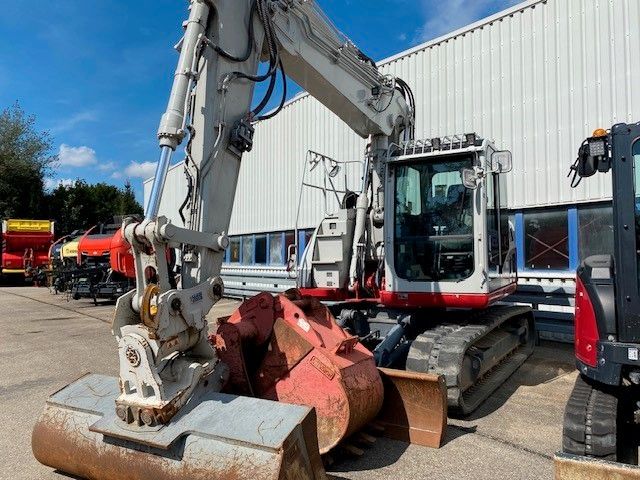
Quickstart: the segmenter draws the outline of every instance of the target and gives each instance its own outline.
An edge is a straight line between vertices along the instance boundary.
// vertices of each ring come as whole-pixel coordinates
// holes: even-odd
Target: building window
[[[230,239],[229,254],[229,263],[240,263],[241,245],[241,239],[236,237]]]
[[[567,211],[563,210],[537,210],[524,213],[524,229],[525,265],[527,269],[542,270],[565,270],[569,268],[568,216]]]
[[[266,235],[255,235],[255,249],[254,264],[260,264],[265,265],[267,262],[267,239]]]
[[[253,259],[254,241],[253,236],[245,236],[242,240],[242,265],[250,265],[253,263]]]
[[[609,204],[595,206],[581,207],[578,212],[579,226],[579,253],[581,261],[593,255],[613,254],[614,246],[613,219],[613,207]]]
[[[269,263],[272,265],[281,265],[284,263],[283,252],[283,234],[279,233],[271,234],[269,238]]]

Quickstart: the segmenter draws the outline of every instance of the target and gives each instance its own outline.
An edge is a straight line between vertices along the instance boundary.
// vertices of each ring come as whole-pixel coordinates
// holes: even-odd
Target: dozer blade
[[[394,439],[429,447],[437,448],[441,446],[447,426],[447,389],[445,381],[442,376],[430,374],[383,368],[379,368],[384,388],[384,402],[377,421],[385,428],[384,435]]]
[[[119,393],[117,379],[98,375],[88,375],[71,384],[49,398],[44,412],[34,428],[32,439],[33,452],[38,461],[66,473],[93,480],[197,480],[226,479],[276,480],[321,479],[327,478],[318,451],[315,413],[308,407],[291,405],[252,398],[229,395],[204,390],[178,413],[168,425],[154,428],[125,426],[115,415],[115,399]]]
[[[634,466],[600,460],[593,458],[570,455],[570,454],[559,453],[555,457],[555,480],[635,480],[640,479],[640,468]]]

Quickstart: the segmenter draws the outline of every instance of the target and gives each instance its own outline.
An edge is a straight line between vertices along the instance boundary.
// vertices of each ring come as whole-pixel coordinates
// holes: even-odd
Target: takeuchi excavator
[[[473,133],[418,140],[411,139],[389,146],[382,159],[367,158],[364,179],[357,192],[346,190],[335,211],[327,214],[311,238],[298,268],[298,285],[302,293],[328,303],[339,324],[371,350],[379,367],[437,374],[446,378],[449,411],[464,415],[471,413],[527,359],[534,349],[534,318],[530,307],[498,304],[516,290],[517,284],[513,230],[506,205],[506,181],[503,175],[512,169],[511,152],[498,150],[492,142]],[[341,163],[312,151],[309,157],[310,168],[335,178]],[[324,194],[334,195],[338,187],[334,180],[322,180]],[[303,185],[319,187],[304,180]]]
[[[462,383],[472,385],[491,378],[487,364],[496,368],[529,348],[532,331],[529,309],[517,309],[510,314],[485,308],[512,290],[515,280],[509,247],[511,235],[503,216],[490,235],[486,212],[498,209],[499,172],[508,170],[510,155],[498,154],[489,143],[467,137],[459,146],[441,144],[442,151],[452,150],[445,161],[422,161],[439,151],[435,144],[414,141],[414,98],[409,86],[399,78],[381,74],[374,62],[332,25],[313,0],[191,0],[170,98],[158,132],[161,154],[143,222],[130,219],[123,221],[124,238],[130,243],[135,262],[136,289],[117,299],[112,329],[119,348],[119,378],[88,374],[52,395],[33,430],[32,447],[38,461],[72,475],[93,479],[326,479],[321,456],[374,420],[386,434],[422,445],[439,446],[446,426],[447,388],[440,368],[414,371],[380,368],[354,328],[342,328],[318,295],[296,289],[275,297],[264,293],[246,302],[209,332],[206,315],[225,293],[219,273],[229,241],[227,234],[242,155],[252,148],[255,122],[275,116],[285,102],[287,76],[295,81],[368,141],[365,184],[353,207],[347,200],[342,214],[353,223],[352,243],[337,237],[350,259],[348,297],[358,299],[365,286],[393,307],[439,307],[428,314],[448,334],[445,344],[422,337],[411,344],[417,349],[440,350],[454,370],[467,365]],[[181,210],[185,225],[179,226],[159,215],[159,205],[172,155],[183,141],[189,190]],[[442,213],[451,219],[435,220],[430,207],[431,190],[454,200]],[[179,280],[166,262],[168,248],[180,248],[182,268]],[[280,75],[284,86],[279,108],[264,114]],[[267,82],[265,97],[251,107],[255,83]],[[384,241],[387,256],[372,256],[369,250]],[[488,244],[497,247],[498,257],[488,256]],[[446,296],[432,294],[447,285]],[[460,299],[455,305],[441,299]]]

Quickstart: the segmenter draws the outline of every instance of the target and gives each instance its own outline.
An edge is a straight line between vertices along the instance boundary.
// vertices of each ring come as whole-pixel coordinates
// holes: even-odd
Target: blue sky
[[[0,24],[0,110],[18,101],[27,113],[37,115],[37,128],[49,131],[61,161],[48,182],[49,186],[79,178],[92,182],[104,181],[122,186],[127,178],[131,180],[140,200],[142,196],[142,179],[152,175],[158,151],[155,133],[169,93],[177,56],[173,48],[182,32],[180,25],[186,14],[187,0],[60,0],[52,1],[0,0],[1,11]],[[458,28],[517,3],[512,0],[319,0],[319,4],[338,27],[372,58],[379,60]]]

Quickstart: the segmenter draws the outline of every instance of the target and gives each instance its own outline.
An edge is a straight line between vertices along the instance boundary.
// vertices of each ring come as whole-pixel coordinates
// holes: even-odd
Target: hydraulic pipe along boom
[[[145,212],[145,218],[150,221],[157,217],[164,187],[173,152],[181,142],[185,135],[185,113],[187,109],[187,99],[190,94],[197,71],[196,56],[206,30],[209,14],[209,8],[205,2],[200,0],[194,0],[191,4],[189,17],[187,21],[184,37],[177,47],[181,51],[167,108],[161,119],[158,135],[161,152],[150,197]]]

